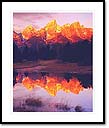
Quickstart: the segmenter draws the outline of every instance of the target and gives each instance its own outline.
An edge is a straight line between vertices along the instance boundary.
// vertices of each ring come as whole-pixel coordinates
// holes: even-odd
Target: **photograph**
[[[93,36],[93,13],[28,13],[23,13],[13,13],[13,111],[16,112],[93,112],[93,86],[92,77],[93,73],[92,68],[92,62],[93,54],[92,56]]]
[[[105,1],[101,0],[100,1],[88,2],[2,2],[2,66],[3,64],[2,71],[2,124],[44,124],[105,124]]]

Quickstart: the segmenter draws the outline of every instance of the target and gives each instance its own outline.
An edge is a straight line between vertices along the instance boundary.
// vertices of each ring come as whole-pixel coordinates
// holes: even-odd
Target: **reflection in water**
[[[85,76],[85,80],[83,76],[84,75],[76,75],[76,76],[71,73],[57,74],[54,75],[54,72],[53,74],[49,74],[45,72],[41,72],[40,74],[38,73],[31,73],[25,72],[22,78],[22,74],[19,73],[16,77],[16,82],[19,82],[20,81],[23,85],[24,86],[29,90],[31,90],[35,88],[40,86],[42,88],[46,90],[50,95],[55,96],[56,96],[57,92],[61,90],[62,90],[67,93],[71,93],[69,92],[76,94],[80,94],[78,93],[84,90],[82,89],[89,87],[89,88],[92,87],[91,83],[93,82],[90,82],[89,77],[88,75]],[[88,77],[88,81],[87,79]],[[81,79],[78,79],[79,78]]]
[[[80,74],[64,73],[60,73],[34,72],[26,72],[22,73],[20,72],[18,73],[14,73],[14,83],[15,81],[13,92],[13,111],[16,112],[91,112],[93,111],[93,107],[92,92],[93,92],[92,85],[92,75],[90,74]]]
[[[61,81],[57,79],[59,78],[57,77],[51,77],[45,76],[44,78],[40,79],[33,80],[28,77],[26,77],[22,80],[22,84],[28,89],[31,90],[36,87],[39,86],[42,88],[44,88],[50,95],[55,96],[56,96],[56,93],[60,90],[62,90],[66,92],[67,93],[71,92],[77,94],[81,91],[83,90],[83,88],[81,84],[77,78],[73,78],[69,80],[69,81],[68,83],[65,79]]]

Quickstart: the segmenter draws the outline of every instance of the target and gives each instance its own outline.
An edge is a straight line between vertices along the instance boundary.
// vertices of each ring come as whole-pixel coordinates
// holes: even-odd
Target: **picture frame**
[[[13,2],[2,2],[2,54],[2,88],[1,86],[2,94],[2,117],[1,124],[105,124],[105,0],[97,0],[95,1],[87,1],[79,2],[81,1],[65,2]],[[44,12],[58,12],[58,11],[74,13],[75,12],[87,13],[90,12],[93,14],[93,66],[92,64],[93,70],[93,111],[91,112],[80,112],[75,113],[55,112],[13,112],[13,59],[13,46],[12,42],[13,28],[13,13],[18,12],[22,13],[23,12],[36,12],[40,13],[41,11]],[[37,9],[34,9],[36,5]],[[6,36],[7,34],[7,38],[5,38]],[[68,8],[65,7],[67,6]],[[5,20],[8,19],[10,20]]]

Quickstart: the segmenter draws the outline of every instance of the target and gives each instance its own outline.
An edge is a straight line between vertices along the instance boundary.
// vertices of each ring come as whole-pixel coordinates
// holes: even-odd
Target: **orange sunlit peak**
[[[36,29],[31,25],[29,25],[25,27],[24,30],[31,30]]]
[[[57,24],[56,20],[51,20],[50,22],[46,24],[45,28],[46,32],[48,29],[56,28]]]
[[[35,28],[31,25],[30,25],[26,27],[25,28],[22,32],[22,34],[23,38],[28,39],[32,37],[32,36],[36,36],[37,35],[37,31],[36,28]]]
[[[77,27],[77,26],[80,27],[80,25],[79,21],[72,23],[74,25]]]
[[[93,34],[93,29],[91,28],[87,28],[83,25],[80,24],[79,21],[69,24],[70,23],[65,24],[62,26],[58,25],[55,19],[52,20],[44,27],[40,29],[36,30],[36,28],[35,28],[31,25],[27,26],[22,32],[22,35],[24,39],[28,39],[32,37],[33,36],[42,37],[45,41],[47,43],[52,42],[56,43],[54,42],[64,42],[59,40],[61,39],[58,39],[58,35],[62,35],[65,38],[69,40],[73,43],[78,42],[80,40],[88,40],[90,41]]]

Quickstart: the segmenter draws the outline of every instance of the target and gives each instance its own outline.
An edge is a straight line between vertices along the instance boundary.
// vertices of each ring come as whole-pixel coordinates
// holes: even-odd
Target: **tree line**
[[[14,40],[13,43],[13,60],[15,64],[16,62],[31,61],[44,60],[57,59],[62,60],[64,62],[76,62],[80,64],[87,65],[92,65],[92,47],[93,43],[87,40],[76,42],[78,43],[73,43],[69,42],[65,43],[54,43],[56,44],[51,43],[47,44],[43,42],[40,42],[40,44],[37,40],[33,39],[35,41],[31,41],[29,46],[27,43],[20,47],[19,48],[17,44]]]

